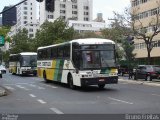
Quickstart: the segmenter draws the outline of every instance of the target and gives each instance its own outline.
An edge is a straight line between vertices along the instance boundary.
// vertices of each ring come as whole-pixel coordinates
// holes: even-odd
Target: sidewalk
[[[138,84],[151,86],[155,86],[160,87],[160,80],[144,81],[145,80],[135,80],[126,78],[124,79],[120,77],[119,76],[119,81],[122,82],[124,82],[134,84]]]
[[[8,95],[7,94],[7,93],[5,89],[4,88],[0,86],[0,97]]]

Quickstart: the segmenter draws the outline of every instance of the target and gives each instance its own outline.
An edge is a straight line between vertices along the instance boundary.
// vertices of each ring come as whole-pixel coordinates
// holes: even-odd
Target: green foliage
[[[6,37],[6,36],[10,29],[9,27],[3,27],[5,26],[1,27],[0,28],[0,35],[1,35],[5,37]]]
[[[19,30],[17,34],[13,36],[13,39],[10,52],[12,54],[14,54],[22,52],[27,52],[31,51],[31,45],[30,47],[31,42],[30,44],[31,39],[28,37],[28,31],[25,29],[21,30]]]
[[[122,44],[122,46],[124,50],[124,57],[126,58],[125,63],[127,64],[128,68],[133,68],[136,62],[135,59],[135,55],[137,54],[133,54],[134,46],[135,45],[131,45],[128,41],[124,40]]]
[[[36,37],[33,42],[34,44],[34,50],[41,46],[45,46],[59,43],[64,42],[66,42],[73,39],[74,37],[75,32],[73,28],[72,27],[68,27],[67,23],[65,22],[61,19],[58,19],[53,22],[49,22],[47,21],[43,24],[42,25],[39,31],[37,32]]]

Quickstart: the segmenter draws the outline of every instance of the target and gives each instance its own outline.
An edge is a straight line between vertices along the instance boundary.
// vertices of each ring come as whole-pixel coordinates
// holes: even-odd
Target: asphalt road
[[[41,79],[37,77],[29,76],[19,76],[8,74],[3,75],[3,79],[0,79],[0,84],[9,90],[9,96],[0,97],[0,113],[26,114],[114,114],[141,113],[160,113],[160,87],[149,86],[133,84],[123,82],[119,82],[119,84],[115,85],[106,85],[105,90],[99,90],[97,86],[89,87],[85,89],[78,88],[77,90],[73,90],[69,89],[66,85],[60,84],[51,83],[47,84]]]

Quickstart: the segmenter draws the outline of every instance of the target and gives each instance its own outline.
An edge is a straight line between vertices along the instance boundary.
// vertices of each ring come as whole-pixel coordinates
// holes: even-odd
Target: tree
[[[131,43],[126,40],[124,40],[122,44],[122,45],[124,52],[124,56],[126,60],[127,61],[125,61],[128,67],[129,68],[133,68],[136,63],[135,59],[135,55],[137,55],[133,53],[134,47],[134,45],[133,44],[129,44]]]
[[[8,37],[7,36],[8,31],[9,33],[10,27],[7,27],[4,26],[0,27],[0,36],[2,36],[6,39],[4,40],[10,42],[10,38]]]
[[[14,54],[22,52],[30,52],[31,50],[31,45],[30,47],[31,43],[30,44],[31,40],[28,36],[28,31],[25,29],[21,29],[23,30],[19,30],[17,34],[13,36],[13,38],[10,51],[11,54]]]
[[[75,32],[73,28],[72,27],[68,27],[67,23],[65,22],[61,19],[58,19],[53,22],[51,22],[47,21],[42,24],[39,31],[37,32],[36,37],[33,41],[34,47],[33,46],[34,50],[35,51],[38,47],[43,46],[45,46],[59,43],[64,42],[66,42],[73,39],[74,37]]]
[[[160,25],[160,21],[159,10],[155,10],[154,15],[150,16],[151,19],[147,21],[143,22],[143,19],[140,18],[138,12],[139,14],[140,8],[138,8],[130,9],[126,8],[125,13],[125,15],[121,15],[117,13],[115,13],[116,16],[120,16],[119,17],[119,18],[117,17],[117,21],[118,20],[124,21],[125,24],[122,26],[129,26],[131,29],[132,30],[131,33],[135,38],[137,40],[143,40],[146,46],[147,52],[147,61],[148,59],[147,63],[150,64],[151,64],[151,52],[154,46],[155,45],[153,41],[156,36],[160,33],[160,28],[159,30]],[[155,1],[157,4],[157,8],[159,8],[160,6],[160,2],[156,1]],[[147,29],[148,27],[152,29],[152,32],[148,31]]]

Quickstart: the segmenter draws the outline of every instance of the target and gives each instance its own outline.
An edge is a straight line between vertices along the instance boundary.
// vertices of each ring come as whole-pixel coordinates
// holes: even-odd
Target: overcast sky
[[[125,7],[128,7],[130,4],[130,0],[93,0],[93,18],[95,18],[97,13],[103,13],[103,17],[106,21],[107,22],[108,22],[108,18],[112,18],[113,16],[113,11],[115,11],[121,13],[124,11]],[[4,0],[6,1],[0,0],[0,11],[3,11],[1,10],[5,7],[3,6],[13,5],[19,2],[21,0]]]

